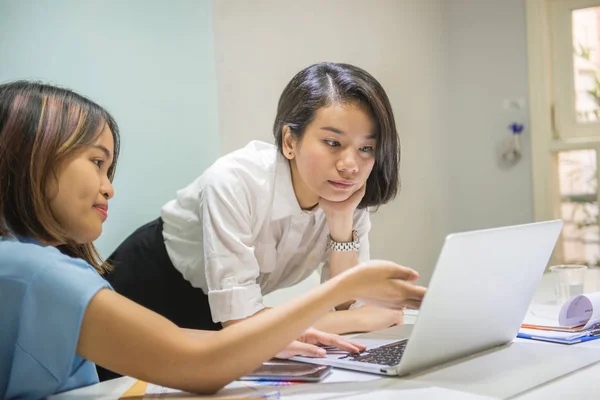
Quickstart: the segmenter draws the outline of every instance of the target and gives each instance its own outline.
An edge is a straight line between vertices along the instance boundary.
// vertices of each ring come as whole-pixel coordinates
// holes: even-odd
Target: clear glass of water
[[[574,296],[583,294],[585,277],[587,266],[583,265],[574,265],[571,264],[567,265],[559,265],[551,266],[550,269],[554,276],[556,295],[557,304],[561,305]]]

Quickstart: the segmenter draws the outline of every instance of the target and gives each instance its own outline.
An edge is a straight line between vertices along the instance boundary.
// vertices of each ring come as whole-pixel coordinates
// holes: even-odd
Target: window
[[[553,0],[551,10],[552,53],[553,57],[553,83],[555,115],[555,134],[560,138],[566,139],[571,138],[600,137],[600,0]]]
[[[528,55],[531,117],[532,157],[535,219],[541,221],[560,217],[565,223],[561,239],[556,249],[553,262],[560,263],[578,263],[600,266],[600,239],[598,179],[599,163],[597,155],[600,150],[600,0],[527,0]]]
[[[598,206],[597,193],[598,181],[596,171],[597,159],[596,150],[575,150],[558,152],[558,171],[560,195],[560,215],[564,222],[562,241],[563,253],[563,263],[600,266],[600,228],[598,224]]]

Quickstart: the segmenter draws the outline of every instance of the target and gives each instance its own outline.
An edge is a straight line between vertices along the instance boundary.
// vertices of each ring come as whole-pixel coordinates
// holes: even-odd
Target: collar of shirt
[[[43,245],[39,242],[39,241],[32,237],[17,236],[19,237],[15,238],[20,242],[22,243],[35,244],[41,246]]]
[[[314,215],[319,208],[318,204],[313,210],[302,210],[297,200],[292,183],[291,173],[289,161],[283,155],[278,152],[275,168],[274,193],[273,206],[271,215],[271,219],[275,221],[289,217],[300,217],[306,215]]]
[[[42,246],[40,242],[34,238],[33,237],[21,236],[0,236],[0,241],[8,241],[24,243],[29,244],[35,244],[41,246]]]

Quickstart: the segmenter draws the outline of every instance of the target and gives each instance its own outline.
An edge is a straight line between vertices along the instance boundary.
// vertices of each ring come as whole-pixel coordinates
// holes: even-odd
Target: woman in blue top
[[[393,308],[418,307],[426,289],[408,283],[418,276],[413,270],[383,261],[366,263],[341,274],[310,292],[284,305],[218,332],[209,332],[181,329],[163,317],[115,293],[100,275],[109,268],[100,259],[92,243],[101,234],[102,226],[108,215],[108,203],[113,195],[112,181],[119,152],[118,126],[107,112],[89,100],[70,91],[36,83],[16,82],[0,85],[0,291],[2,298],[0,305],[0,399],[35,399],[98,382],[94,362],[116,372],[166,386],[194,392],[213,393],[231,381],[252,370],[297,338],[311,345],[334,345],[349,351],[360,351],[363,347],[334,335],[306,329],[333,306],[355,298]],[[325,353],[322,348],[315,356]]]

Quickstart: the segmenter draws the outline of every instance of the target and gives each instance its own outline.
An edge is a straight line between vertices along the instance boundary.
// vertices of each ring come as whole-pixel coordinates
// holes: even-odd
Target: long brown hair
[[[52,243],[63,243],[58,247],[64,254],[84,259],[102,273],[108,269],[92,243],[80,244],[73,241],[62,228],[49,208],[46,192],[49,178],[56,178],[56,172],[63,161],[82,149],[93,144],[106,125],[110,128],[114,139],[114,161],[109,170],[109,178],[113,180],[119,151],[119,133],[117,124],[108,112],[90,100],[69,90],[35,82],[19,81],[0,85],[0,236],[25,237]]]
[[[357,101],[371,112],[375,121],[377,142],[374,167],[366,182],[366,192],[358,208],[375,207],[387,203],[395,197],[400,187],[399,171],[400,155],[400,145],[392,108],[386,92],[376,79],[363,69],[348,64],[324,62],[309,66],[295,75],[282,92],[279,101],[273,131],[278,150],[282,153],[282,138],[284,126],[288,126],[295,140],[301,141],[306,128],[314,119],[318,109],[334,104],[347,104]]]

